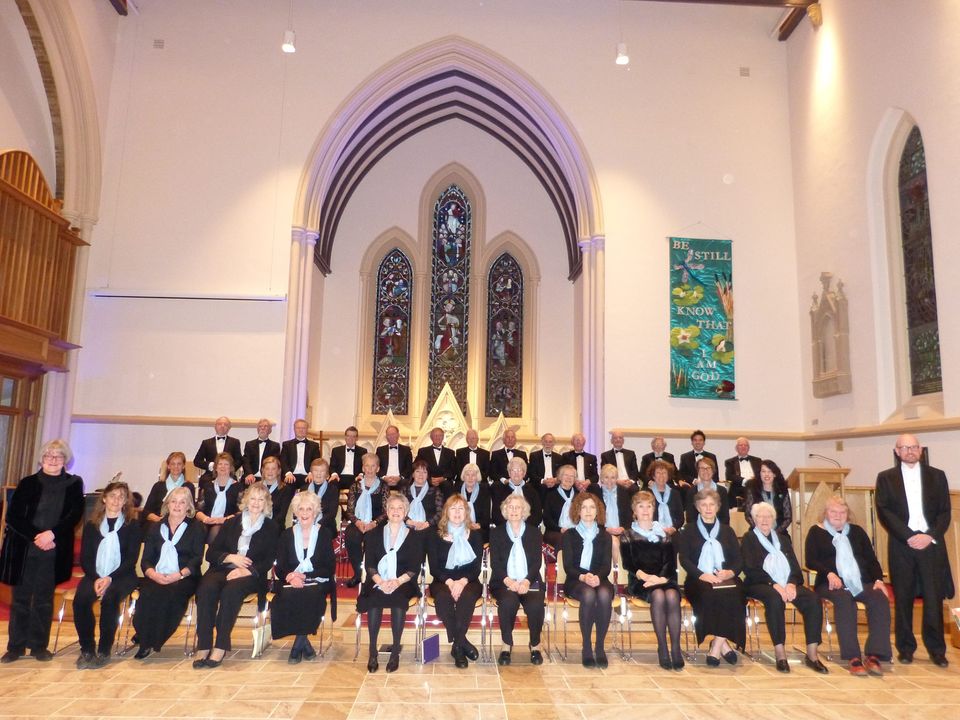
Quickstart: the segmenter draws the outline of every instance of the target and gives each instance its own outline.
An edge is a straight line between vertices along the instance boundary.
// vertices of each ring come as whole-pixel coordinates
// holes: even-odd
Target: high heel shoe
[[[605,652],[602,648],[596,650],[595,661],[596,659],[596,666],[600,669],[608,669],[608,659]]]
[[[385,670],[388,674],[394,672],[398,669],[399,665],[400,658],[400,654],[399,650],[392,650],[388,661],[386,665]]]
[[[672,664],[669,656],[665,653],[662,654],[658,653],[658,661],[661,668],[665,670],[672,670]]]
[[[367,669],[369,673],[376,673],[379,667],[378,657],[375,651],[369,657],[367,665]]]

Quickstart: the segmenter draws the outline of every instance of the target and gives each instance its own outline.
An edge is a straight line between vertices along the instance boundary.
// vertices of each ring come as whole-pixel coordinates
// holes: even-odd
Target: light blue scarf
[[[409,519],[415,522],[425,522],[426,518],[426,513],[422,503],[430,489],[429,482],[424,483],[418,490],[417,486],[412,484],[409,489],[411,502],[408,513]]]
[[[526,523],[521,523],[519,533],[515,533],[511,524],[509,522],[505,524],[508,537],[512,542],[511,548],[507,562],[507,577],[518,582],[526,578],[528,574],[528,563],[522,543],[522,538],[526,527]]]
[[[603,499],[606,511],[606,527],[620,527],[618,500],[618,494],[616,486],[613,490],[602,486]]]
[[[225,516],[227,497],[227,491],[235,482],[231,476],[222,490],[220,489],[218,484],[214,480],[213,485],[216,495],[215,501],[211,510],[210,516],[219,518]]]
[[[311,481],[308,487],[309,487],[310,491],[314,493],[321,501],[329,486],[329,483],[325,481],[319,484]]]
[[[568,495],[562,487],[558,485],[556,490],[565,501],[560,512],[559,523],[559,527],[564,530],[572,528],[574,524],[570,516],[570,510],[572,505],[572,501],[576,494],[575,488],[570,488]]]
[[[697,527],[705,542],[701,551],[698,563],[698,569],[704,574],[714,574],[723,568],[724,554],[721,543],[717,540],[720,530],[720,521],[715,521],[713,528],[708,532],[700,516],[697,516]]]
[[[165,500],[173,490],[184,485],[185,483],[185,476],[181,473],[175,481],[170,474],[165,480],[166,492],[164,499]]]
[[[666,533],[661,523],[657,521],[653,521],[651,528],[647,529],[641,527],[636,520],[631,525],[631,529],[647,541],[653,543],[661,542],[666,537]]]
[[[770,538],[767,538],[759,528],[754,527],[753,532],[762,546],[768,553],[763,562],[762,569],[770,576],[774,583],[784,587],[787,583],[790,575],[790,566],[789,561],[781,549],[781,544],[777,533],[775,529],[771,531]]]
[[[581,520],[575,527],[575,529],[581,537],[583,541],[583,548],[580,559],[580,568],[585,571],[589,572],[592,563],[594,539],[599,535],[599,527],[595,522],[588,528]]]
[[[97,550],[96,563],[96,570],[99,578],[110,576],[119,566],[121,562],[121,555],[118,532],[125,522],[123,516],[119,515],[115,520],[113,531],[109,529],[108,519],[105,515],[99,527],[102,538]]]
[[[863,590],[861,571],[853,553],[852,546],[849,540],[850,525],[846,522],[841,531],[837,531],[825,520],[822,527],[831,535],[836,554],[836,565],[838,572],[846,587],[854,596],[858,596]]]
[[[255,523],[251,521],[248,510],[242,512],[242,531],[238,541],[238,554],[246,556],[252,540],[252,536],[262,528],[266,514],[261,512]]]
[[[666,486],[662,495],[656,487],[651,484],[650,489],[658,504],[658,518],[661,525],[666,528],[674,527],[668,502],[671,496],[672,491],[670,485]]]
[[[524,483],[520,483],[519,485],[514,485],[508,482],[508,484],[511,488],[513,494],[519,495],[523,496]]]
[[[319,533],[319,525],[312,523],[310,530],[310,534],[306,551],[303,545],[303,535],[302,528],[298,525],[292,528],[295,550],[299,563],[294,571],[306,574],[313,571],[312,557],[314,553]]]
[[[456,526],[448,523],[447,531],[450,535],[452,539],[452,544],[444,567],[449,570],[464,566],[470,563],[476,558],[476,554],[469,542],[466,525]]]
[[[472,492],[468,496],[465,484],[461,486],[460,493],[469,503],[470,514],[472,523],[477,523],[476,513],[474,505],[478,498],[480,487],[479,482],[475,484]]]
[[[363,479],[360,480],[360,496],[357,500],[355,508],[355,516],[363,522],[372,522],[372,495],[380,488],[380,481],[377,477],[373,484],[368,488],[366,487]]]
[[[397,557],[399,549],[403,544],[410,531],[406,525],[402,525],[397,535],[396,541],[391,547],[390,540],[391,531],[389,523],[383,527],[383,542],[385,550],[384,556],[379,560],[377,570],[382,580],[393,580],[397,579]]]
[[[171,538],[168,523],[165,521],[160,524],[160,533],[163,540],[159,559],[155,567],[156,572],[163,574],[168,574],[180,571],[179,563],[179,559],[176,546],[187,529],[188,522],[185,519],[179,526]]]

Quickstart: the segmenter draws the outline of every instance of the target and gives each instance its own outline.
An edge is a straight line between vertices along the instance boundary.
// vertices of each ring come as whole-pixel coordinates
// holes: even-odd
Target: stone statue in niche
[[[813,393],[815,397],[820,398],[849,393],[852,388],[850,369],[848,307],[842,281],[838,281],[836,290],[831,290],[832,273],[822,272],[820,276],[822,291],[819,296],[815,293],[810,311],[813,366]]]

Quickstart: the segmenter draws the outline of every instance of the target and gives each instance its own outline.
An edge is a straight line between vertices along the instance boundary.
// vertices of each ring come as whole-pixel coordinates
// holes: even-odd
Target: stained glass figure
[[[391,410],[398,415],[408,414],[410,353],[410,325],[412,301],[412,268],[408,259],[400,249],[394,248],[384,257],[378,269],[374,344],[375,348],[372,391],[372,413],[384,414]]]
[[[469,271],[471,250],[472,218],[469,200],[459,186],[451,185],[439,195],[434,207],[431,311],[430,322],[430,342],[428,364],[428,404],[432,406],[447,381],[461,408],[466,409],[467,389],[467,365],[469,298]]]
[[[503,252],[492,265],[488,280],[488,335],[486,365],[485,413],[486,417],[497,417],[501,411],[507,417],[518,417],[522,415],[523,384],[522,351],[523,323],[523,276],[521,268],[513,256]]]
[[[900,159],[898,184],[900,204],[900,212],[911,388],[914,396],[942,391],[942,379],[931,225],[924,146],[919,128],[914,127],[909,135]]]

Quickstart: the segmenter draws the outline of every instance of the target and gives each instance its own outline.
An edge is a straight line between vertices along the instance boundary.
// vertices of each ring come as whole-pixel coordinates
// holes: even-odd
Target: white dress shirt
[[[907,499],[909,516],[908,523],[909,528],[917,532],[925,533],[929,528],[923,513],[921,476],[921,467],[918,462],[912,469],[904,464],[900,465]]]

